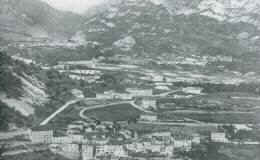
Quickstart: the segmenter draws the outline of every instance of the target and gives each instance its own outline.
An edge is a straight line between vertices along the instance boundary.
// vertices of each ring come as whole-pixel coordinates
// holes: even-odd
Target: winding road
[[[133,106],[135,108],[146,113],[154,113],[150,111],[148,111],[139,106],[134,103],[134,101],[120,101],[122,102],[108,103],[110,104],[97,105],[92,107],[88,107],[81,110],[79,114],[81,118],[89,120],[89,118],[84,115],[84,112],[88,110],[92,110],[94,109],[110,107],[114,105],[123,104],[129,104]],[[40,126],[43,126],[47,124],[60,113],[70,106],[71,105],[83,100],[101,100],[97,98],[83,98],[81,99],[77,99],[69,101],[65,104],[62,106],[48,117],[43,121],[40,124]]]

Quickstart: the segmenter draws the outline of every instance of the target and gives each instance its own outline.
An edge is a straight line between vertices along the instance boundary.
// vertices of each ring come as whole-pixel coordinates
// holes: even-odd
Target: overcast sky
[[[41,0],[48,3],[55,8],[63,10],[70,11],[78,13],[82,13],[88,9],[90,7],[100,4],[106,0]]]

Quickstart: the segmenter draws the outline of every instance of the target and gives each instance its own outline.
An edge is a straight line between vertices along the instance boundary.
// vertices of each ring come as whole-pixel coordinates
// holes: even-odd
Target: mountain
[[[118,53],[147,56],[159,56],[163,53],[174,54],[215,54],[235,56],[244,54],[249,51],[256,52],[255,44],[259,42],[258,32],[258,28],[253,24],[240,21],[221,21],[210,16],[205,13],[203,6],[204,2],[197,0],[190,4],[182,2],[172,1],[166,8],[165,6],[166,2],[147,0],[129,0],[125,1],[116,1],[115,3],[111,3],[108,7],[91,18],[82,25],[81,28],[85,34],[88,42],[100,49],[100,54]],[[188,10],[193,8],[198,12],[192,11],[188,14]],[[175,6],[173,5],[179,6],[174,8],[168,6]],[[205,10],[211,10],[209,7]]]
[[[32,37],[49,38],[62,38],[70,36],[76,32],[77,28],[77,24],[81,23],[83,17],[74,13],[58,11],[47,4],[39,0],[0,0],[0,36],[5,39],[10,40],[28,39]]]

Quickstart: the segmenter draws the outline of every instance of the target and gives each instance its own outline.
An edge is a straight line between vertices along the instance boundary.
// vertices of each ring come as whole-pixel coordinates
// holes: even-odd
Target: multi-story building
[[[30,138],[33,144],[34,143],[50,143],[52,139],[53,135],[53,130],[50,129],[46,127],[35,127],[37,128],[32,128],[30,132]]]
[[[211,135],[211,140],[214,142],[227,143],[228,141],[227,137],[226,139],[226,134],[223,132],[212,132]]]
[[[122,145],[99,145],[101,146],[96,146],[96,156],[100,156],[111,155],[118,157],[126,157],[127,155],[127,154]]]
[[[90,160],[94,159],[95,155],[95,147],[91,145],[83,145],[82,148],[82,159],[85,160]]]

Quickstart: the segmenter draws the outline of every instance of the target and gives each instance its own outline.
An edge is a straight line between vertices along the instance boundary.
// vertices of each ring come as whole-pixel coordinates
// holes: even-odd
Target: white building
[[[34,143],[50,143],[52,139],[53,135],[53,130],[45,129],[47,130],[43,129],[39,128],[40,129],[36,128],[38,129],[34,128],[36,129],[32,129],[30,133],[30,138],[33,144]]]
[[[132,95],[131,94],[123,93],[115,93],[114,96],[116,99],[128,100],[132,99]]]
[[[195,94],[201,94],[201,93],[203,89],[199,87],[185,87],[187,88],[183,88],[182,91],[186,93]]]
[[[82,159],[85,160],[89,160],[94,159],[94,155],[95,157],[94,152],[95,154],[94,150],[94,146],[88,145],[83,145],[82,148]]]
[[[105,99],[113,99],[118,98],[116,97],[120,94],[115,92],[116,91],[110,90],[108,91],[103,92],[105,93],[98,93],[96,94],[96,98]]]
[[[96,156],[112,155],[118,157],[127,157],[127,154],[122,145],[99,145],[101,146],[96,146]]]
[[[214,142],[227,143],[228,141],[227,137],[226,139],[226,134],[223,132],[215,132],[211,133],[211,140]]]
[[[164,80],[164,76],[155,74],[151,74],[152,80],[154,82],[163,82]]]
[[[200,144],[201,140],[201,138],[199,134],[194,133],[192,136],[193,138],[192,139],[192,143],[196,144]]]
[[[148,96],[152,96],[153,94],[153,90],[151,89],[145,89],[131,88],[127,88],[126,91],[128,92],[134,97]]]
[[[192,140],[188,140],[184,139],[180,140],[175,139],[174,142],[174,148],[183,150],[187,151],[191,150],[192,146]]]
[[[62,151],[66,153],[76,153],[76,155],[79,154],[79,145],[77,144],[62,144]]]
[[[67,136],[63,136],[61,137],[53,137],[51,143],[56,144],[67,144],[72,143],[72,138],[71,138]]]
[[[151,108],[156,109],[157,108],[157,104],[155,99],[149,98],[143,98],[142,101],[142,106],[144,109],[148,109]]]
[[[157,115],[152,115],[144,114],[146,115],[141,115],[140,118],[141,121],[157,121],[158,120]]]
[[[72,95],[73,95],[77,98],[84,98],[84,95],[82,91],[78,89],[72,89],[71,91]]]

